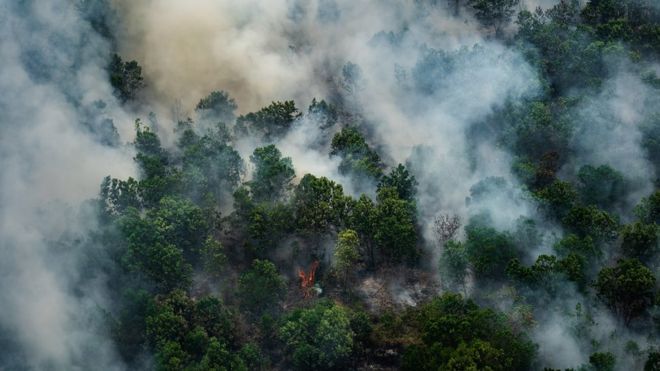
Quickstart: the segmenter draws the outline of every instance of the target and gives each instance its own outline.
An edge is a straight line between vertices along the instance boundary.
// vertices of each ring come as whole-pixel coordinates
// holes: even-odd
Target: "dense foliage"
[[[237,103],[225,91],[213,91],[195,106],[196,120],[181,120],[174,132],[174,142],[167,145],[156,124],[136,121],[133,145],[139,177],[126,179],[104,178],[98,200],[100,231],[94,236],[115,265],[103,268],[112,281],[109,285],[119,309],[106,315],[119,353],[130,368],[146,363],[163,370],[356,369],[452,370],[526,370],[546,367],[532,336],[548,308],[561,307],[581,348],[589,350],[578,370],[608,370],[635,366],[659,370],[660,300],[658,293],[660,190],[647,190],[609,163],[577,161],[575,141],[584,129],[584,116],[575,108],[615,73],[610,63],[632,63],[631,73],[644,74],[645,89],[660,90],[658,76],[648,70],[660,54],[660,10],[647,0],[590,0],[583,6],[576,0],[562,0],[549,10],[521,11],[517,0],[457,0],[451,5],[472,15],[491,37],[521,53],[538,74],[542,93],[524,100],[510,99],[485,119],[488,133],[512,156],[516,184],[499,177],[476,179],[466,203],[470,208],[466,220],[448,215],[436,220],[420,211],[430,197],[419,197],[417,169],[436,164],[397,163],[371,132],[356,103],[343,99],[313,100],[308,110],[299,109],[293,101],[276,101],[257,111],[236,116]],[[426,97],[444,89],[442,77],[481,53],[478,47],[451,52],[425,48],[420,61],[410,69],[410,89]],[[318,123],[318,146],[326,150],[327,164],[335,164],[337,179],[297,171],[295,160],[280,140],[306,119]],[[113,56],[108,67],[109,80],[122,104],[135,104],[144,85],[139,64]],[[532,205],[538,217],[502,227],[479,208],[503,194]],[[651,163],[659,170],[660,113],[645,121],[639,141]],[[602,343],[593,326],[606,318],[639,342],[619,348]],[[360,67],[349,62],[342,68],[343,87],[351,97],[360,87]],[[516,208],[512,201],[496,207]]]

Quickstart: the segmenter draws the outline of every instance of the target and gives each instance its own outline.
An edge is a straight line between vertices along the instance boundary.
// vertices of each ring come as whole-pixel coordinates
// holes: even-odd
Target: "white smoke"
[[[83,124],[84,118],[78,109],[102,98],[112,107],[111,91],[104,70],[108,45],[89,28],[70,1],[55,1],[44,3],[2,1],[0,5],[0,86],[5,93],[0,98],[0,166],[3,170],[0,179],[0,301],[2,339],[23,352],[5,352],[0,358],[0,367],[26,367],[34,369],[112,369],[118,367],[107,334],[98,326],[101,313],[98,308],[105,305],[102,284],[81,283],[82,238],[94,224],[93,214],[75,212],[83,200],[93,197],[98,193],[100,179],[110,173],[124,178],[134,173],[130,152],[100,144]],[[131,125],[120,111],[113,108],[115,123]]]

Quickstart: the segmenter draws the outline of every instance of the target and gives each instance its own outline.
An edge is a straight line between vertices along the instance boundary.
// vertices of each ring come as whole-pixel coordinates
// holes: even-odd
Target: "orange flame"
[[[309,298],[312,294],[312,289],[314,285],[315,277],[315,273],[319,265],[319,261],[315,261],[311,264],[308,274],[303,269],[299,269],[298,274],[301,280],[301,289],[303,290],[303,294],[304,298]]]

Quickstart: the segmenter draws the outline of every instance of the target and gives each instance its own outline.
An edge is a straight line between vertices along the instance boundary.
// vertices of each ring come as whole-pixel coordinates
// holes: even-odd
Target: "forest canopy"
[[[0,318],[0,369],[33,370],[85,369],[150,370],[660,370],[660,7],[653,0],[419,0],[401,3],[365,1],[359,6],[343,0],[276,1],[252,5],[237,1],[152,2],[59,0],[52,7],[29,1],[6,6],[4,41],[0,82],[11,97],[0,97],[0,111],[6,113],[0,138],[0,166],[8,170],[0,182],[1,257]]]

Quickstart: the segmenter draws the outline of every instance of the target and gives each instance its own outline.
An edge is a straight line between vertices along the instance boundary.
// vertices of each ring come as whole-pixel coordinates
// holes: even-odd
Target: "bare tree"
[[[441,247],[444,243],[453,238],[461,226],[461,219],[457,215],[443,214],[435,218],[434,224],[435,232],[436,234]]]

